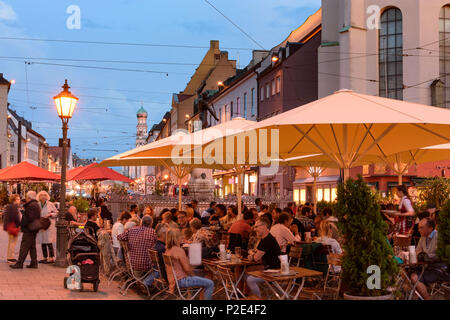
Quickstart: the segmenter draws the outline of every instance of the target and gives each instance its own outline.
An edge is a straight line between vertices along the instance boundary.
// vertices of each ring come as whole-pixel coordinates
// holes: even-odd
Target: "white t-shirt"
[[[292,243],[297,240],[294,236],[290,229],[285,226],[285,225],[278,223],[271,227],[270,232],[275,238],[277,241],[280,247],[282,252],[286,252],[286,248],[288,244],[288,243]]]
[[[330,245],[331,247],[332,253],[342,254],[342,250],[340,245],[338,241],[332,238],[328,237],[320,237],[314,241],[322,244],[325,245]],[[334,272],[339,272],[341,271],[341,267],[339,266],[334,266]]]
[[[111,233],[113,245],[113,247],[120,248],[120,244],[117,238],[117,236],[124,232],[124,226],[121,222],[117,222],[113,225]]]

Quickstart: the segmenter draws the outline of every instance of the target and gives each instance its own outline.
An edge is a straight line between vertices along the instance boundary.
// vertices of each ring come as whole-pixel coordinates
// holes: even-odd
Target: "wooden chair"
[[[312,255],[314,268],[324,273],[327,272],[328,262],[325,257],[331,253],[332,253],[332,249],[330,245],[325,245],[323,244],[317,248],[316,249],[313,253]]]
[[[150,293],[147,286],[144,284],[143,280],[149,275],[152,270],[148,271],[149,272],[141,273],[140,275],[134,270],[130,261],[128,247],[128,243],[125,241],[120,241],[120,243],[122,247],[127,271],[127,275],[129,276],[129,279],[125,281],[124,285],[121,287],[120,292],[122,295],[126,295],[128,289],[133,285],[137,283],[139,283],[143,285],[146,289],[147,293],[150,297]]]
[[[291,246],[290,248],[289,255],[289,263],[292,267],[293,266],[299,267],[301,262],[302,253],[303,249],[300,247],[295,246]],[[293,258],[295,261],[295,263],[292,262]]]
[[[331,253],[327,255],[328,269],[323,284],[323,286],[319,287],[308,288],[304,288],[302,294],[303,297],[308,297],[311,299],[315,298],[321,300],[325,297],[330,298],[334,300],[338,299],[341,285],[341,274],[336,267],[342,265],[342,254]]]
[[[164,264],[165,262],[166,272],[168,277],[169,287],[169,293],[175,296],[177,300],[193,300],[200,293],[203,288],[202,287],[198,287],[180,288],[176,279],[175,271],[173,265],[173,258],[167,254],[163,254]]]

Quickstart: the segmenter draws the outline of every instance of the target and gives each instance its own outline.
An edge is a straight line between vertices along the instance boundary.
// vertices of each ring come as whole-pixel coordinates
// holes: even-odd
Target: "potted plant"
[[[450,179],[443,177],[434,177],[436,178],[427,179],[418,186],[419,196],[419,200],[423,203],[429,204],[430,202],[435,204],[437,209],[440,209],[448,198],[448,196],[450,193]]]
[[[345,183],[338,186],[336,207],[335,214],[339,220],[338,227],[344,241],[342,246],[344,253],[342,261],[342,282],[348,291],[344,295],[344,299],[367,300],[380,300],[391,299],[392,295],[386,290],[395,284],[395,278],[398,273],[398,267],[393,257],[392,250],[387,240],[388,225],[383,220],[377,200],[370,188],[363,180],[360,175],[357,180],[349,178]],[[379,278],[379,285],[372,286],[368,283],[373,283],[374,276]],[[373,270],[377,268],[379,272]]]
[[[443,206],[441,211],[439,212],[438,219],[438,246],[437,253],[441,261],[449,266],[450,266],[450,199],[448,199]]]

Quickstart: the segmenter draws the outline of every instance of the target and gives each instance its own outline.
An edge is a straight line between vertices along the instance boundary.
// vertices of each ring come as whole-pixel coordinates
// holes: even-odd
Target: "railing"
[[[139,206],[143,206],[148,205],[152,206],[156,214],[158,214],[165,208],[178,208],[178,197],[147,195],[138,195],[128,196],[114,194],[108,199],[107,203],[109,208],[113,214],[113,218],[116,219],[120,213],[125,210],[129,210],[132,204],[136,204]],[[231,195],[224,197],[212,197],[207,201],[198,201],[198,210],[200,213],[207,209],[212,201],[228,206],[237,204],[237,197],[233,195]],[[271,205],[271,203],[275,203],[278,207],[283,208],[287,206],[288,202],[293,202],[292,198],[287,196],[288,197],[260,197],[263,204]],[[242,200],[245,206],[249,208],[255,208],[255,200],[257,197],[243,195]],[[182,196],[182,207],[185,208],[185,205],[189,204],[195,198],[188,196]]]

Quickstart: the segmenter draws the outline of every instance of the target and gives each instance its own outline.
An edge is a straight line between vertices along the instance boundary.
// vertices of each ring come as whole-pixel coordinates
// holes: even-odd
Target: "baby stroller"
[[[99,250],[96,239],[90,234],[89,229],[80,229],[70,238],[68,246],[69,262],[70,266],[74,265],[79,267],[80,273],[81,288],[80,291],[83,291],[83,283],[92,283],[94,292],[97,292],[100,281],[99,276],[99,265],[100,261],[99,256]],[[67,279],[70,277],[64,277],[64,288],[67,288]],[[71,277],[76,272],[73,268],[71,271]]]

